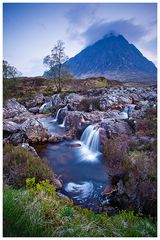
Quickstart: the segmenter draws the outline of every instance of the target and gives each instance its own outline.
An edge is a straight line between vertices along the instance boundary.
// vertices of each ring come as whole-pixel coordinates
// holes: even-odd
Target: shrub
[[[139,120],[136,125],[135,130],[136,130],[136,134],[142,136],[147,136],[156,137],[157,135],[157,110],[155,109],[150,109],[146,111],[144,118]]]
[[[35,177],[35,181],[38,182],[43,180],[48,179],[52,180],[53,174],[52,170],[50,169],[46,160],[36,157],[32,156],[32,154],[25,149],[19,146],[15,147],[11,145],[6,144],[4,147],[4,161],[3,165],[4,177],[4,182],[15,187],[20,187],[25,185],[26,178],[31,178]]]
[[[129,141],[128,136],[124,135],[122,135],[122,136],[107,140],[104,146],[104,153],[105,159],[108,165],[112,167],[114,164],[114,166],[118,165],[126,158],[127,158],[129,150]]]
[[[89,112],[93,110],[99,110],[100,108],[99,100],[96,98],[85,98],[83,99],[82,99],[79,105],[79,110],[82,111]]]

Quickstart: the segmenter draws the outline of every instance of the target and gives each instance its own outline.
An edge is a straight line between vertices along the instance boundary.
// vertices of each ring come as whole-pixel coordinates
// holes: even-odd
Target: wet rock
[[[5,104],[5,107],[3,109],[3,115],[4,119],[11,118],[12,118],[22,113],[27,112],[27,109],[25,108],[26,107],[17,102],[15,98],[11,98],[13,99],[9,99]]]
[[[99,134],[100,142],[103,146],[104,145],[107,139],[107,137],[106,132],[104,128],[99,128]]]
[[[48,102],[43,104],[39,109],[39,113],[43,113],[44,114],[52,111],[53,106],[52,101],[50,101]]]
[[[61,142],[64,140],[64,136],[61,136],[57,134],[52,134],[50,137],[49,135],[48,142],[52,143],[56,143]]]
[[[66,144],[67,146],[72,147],[81,147],[81,144],[77,143],[73,144]]]
[[[19,129],[20,131],[20,125],[14,122],[6,120],[4,120],[3,125],[3,131],[6,131],[10,133],[14,133],[18,131]]]

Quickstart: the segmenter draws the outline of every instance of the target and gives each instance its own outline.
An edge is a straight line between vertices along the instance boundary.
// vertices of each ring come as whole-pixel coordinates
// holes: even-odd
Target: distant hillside
[[[74,57],[68,60],[67,64],[68,64],[70,72],[78,78],[86,78],[90,77],[103,76],[109,79],[124,81],[146,82],[155,82],[157,77],[157,69],[153,63],[143,56],[141,52],[132,44],[131,44],[121,35],[115,35],[111,33],[104,36],[103,38],[92,45],[87,47]],[[47,72],[43,75],[47,76]]]

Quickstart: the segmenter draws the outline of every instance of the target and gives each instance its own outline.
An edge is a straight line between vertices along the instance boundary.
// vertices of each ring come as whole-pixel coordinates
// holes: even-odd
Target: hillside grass
[[[149,219],[140,217],[132,212],[123,211],[109,218],[106,213],[95,214],[91,210],[79,208],[78,206],[74,206],[72,201],[63,199],[58,197],[53,187],[49,185],[49,183],[44,181],[37,186],[32,179],[28,179],[29,183],[34,182],[26,189],[17,190],[6,187],[4,189],[4,197],[3,201],[4,211],[4,229],[3,233],[4,237],[156,237],[156,225]]]

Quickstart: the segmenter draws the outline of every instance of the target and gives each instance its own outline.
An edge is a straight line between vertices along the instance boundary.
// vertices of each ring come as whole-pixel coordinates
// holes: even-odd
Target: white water
[[[98,157],[100,153],[99,150],[100,141],[99,140],[99,130],[96,126],[92,125],[91,125],[87,127],[83,133],[80,140],[81,147],[80,149],[81,161],[93,161],[93,162],[98,160],[97,156]]]
[[[58,118],[58,116],[62,108],[60,108],[57,112],[56,117],[52,120],[56,122],[57,122]]]
[[[87,146],[89,150],[96,153],[97,152],[99,152],[99,130],[96,126],[92,125],[91,125],[87,127],[83,133],[80,140],[81,141]]]
[[[65,116],[62,124],[58,125],[61,127],[65,127],[66,120],[66,116]]]
[[[59,114],[62,109],[67,110],[68,110],[68,105],[67,105],[64,107],[59,109],[57,112],[56,117],[52,120],[56,122],[57,122]]]
[[[73,182],[69,182],[65,187],[65,191],[68,192],[75,194],[76,195],[72,197],[78,200],[81,200],[87,198],[93,194],[94,186],[93,188],[93,184],[92,182],[88,182],[84,181],[77,184]]]

